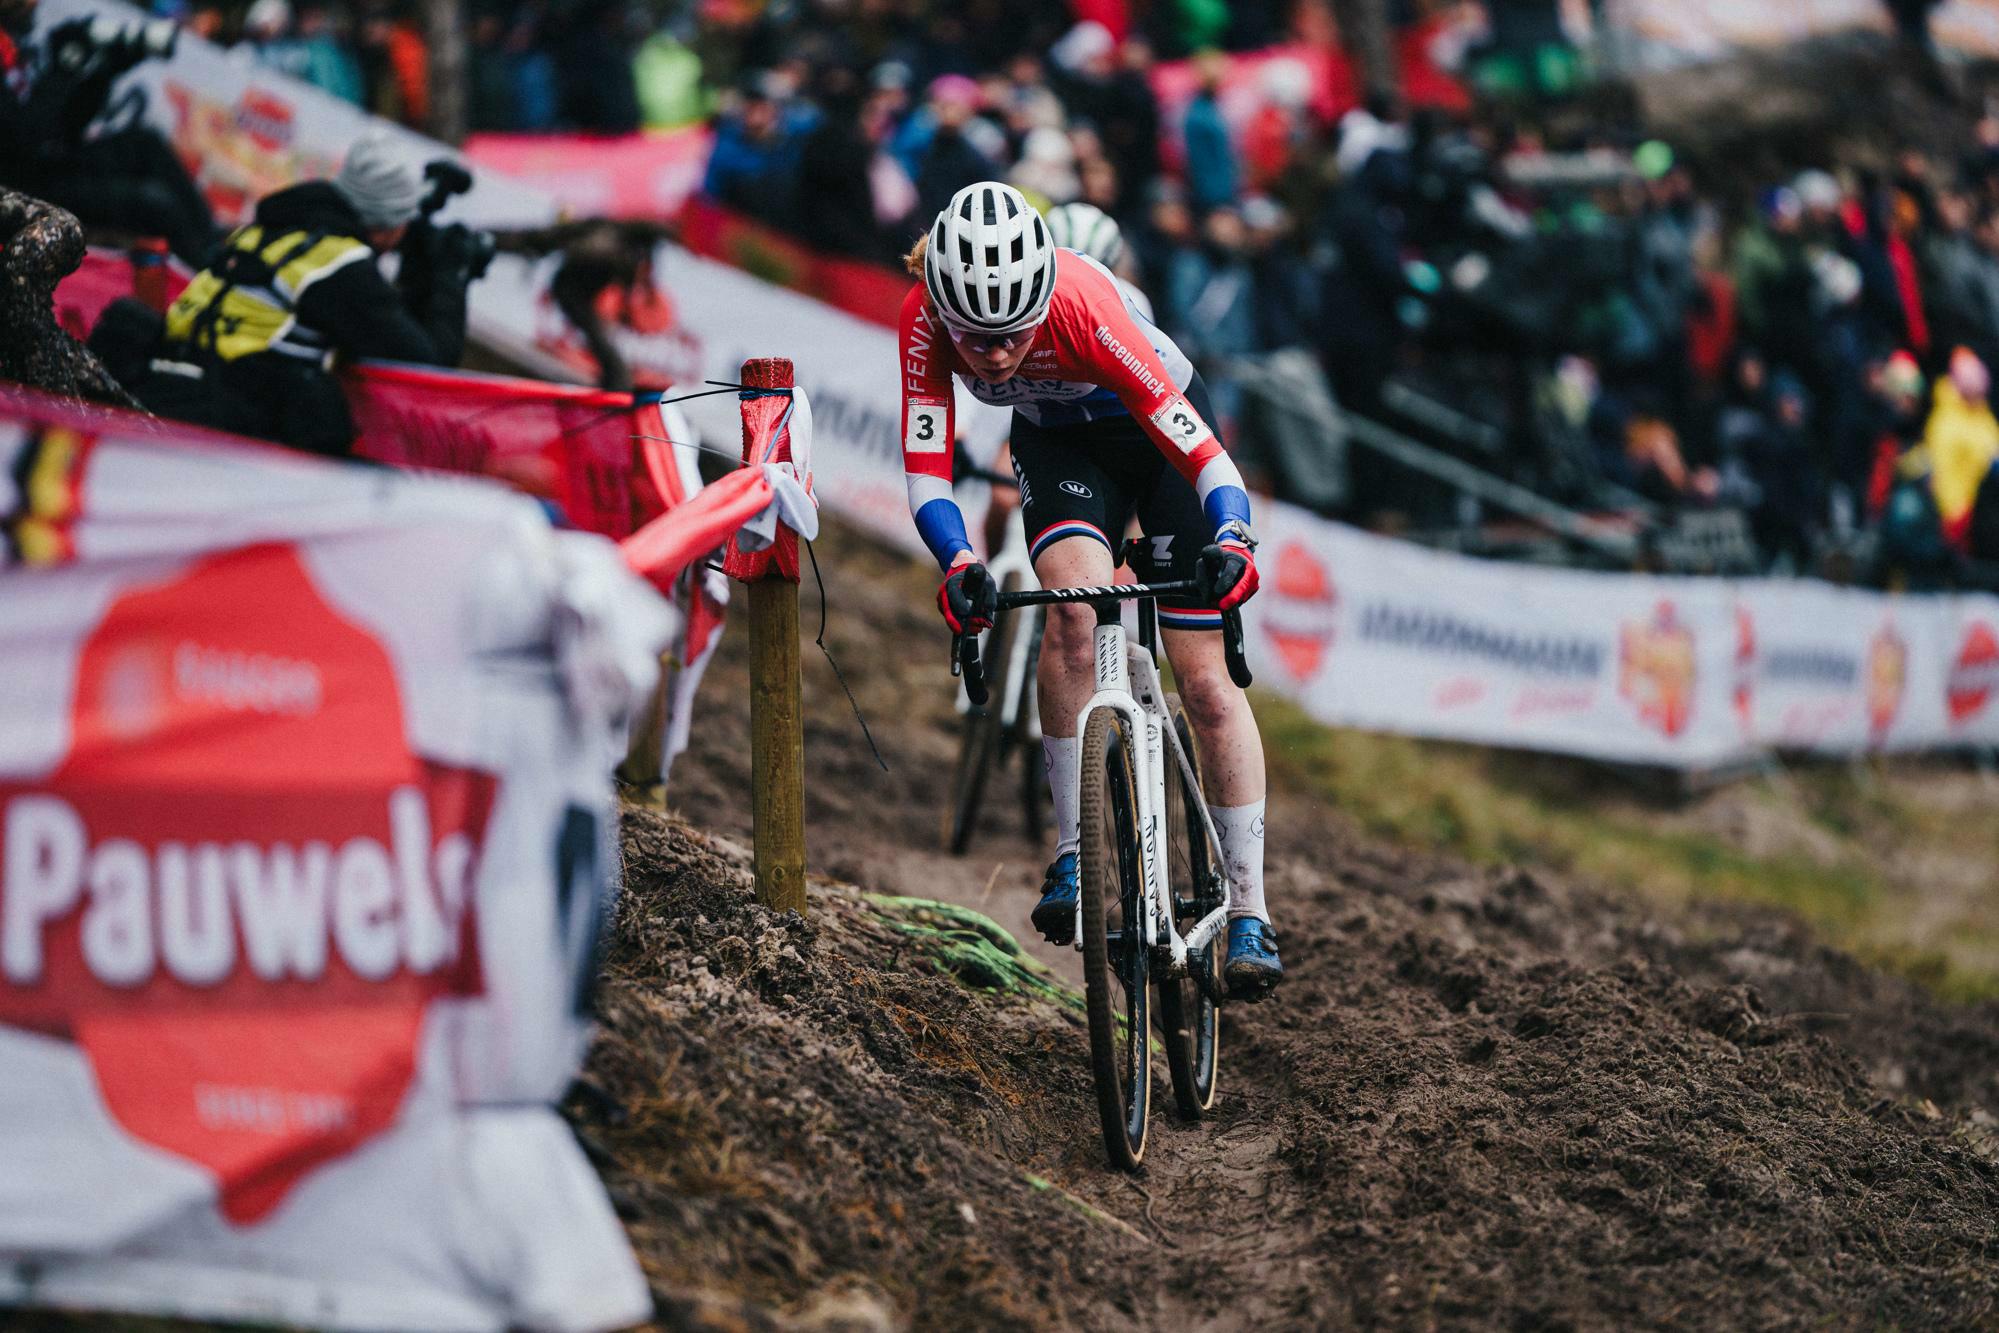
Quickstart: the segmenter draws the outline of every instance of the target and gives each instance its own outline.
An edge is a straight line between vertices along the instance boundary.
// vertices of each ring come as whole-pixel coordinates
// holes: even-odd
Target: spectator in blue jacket
[[[788,90],[774,73],[753,74],[741,91],[739,108],[719,122],[702,192],[718,203],[775,226],[789,228],[795,224],[795,195],[802,144],[816,117],[811,111],[786,106]]]
[[[1184,120],[1184,134],[1190,202],[1198,214],[1238,201],[1240,175],[1235,150],[1217,98],[1223,67],[1218,61],[1204,65],[1200,90],[1190,102]]]

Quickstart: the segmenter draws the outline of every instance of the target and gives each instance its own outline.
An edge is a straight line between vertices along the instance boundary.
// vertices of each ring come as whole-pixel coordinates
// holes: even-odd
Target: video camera
[[[493,233],[456,224],[441,228],[432,223],[430,228],[441,253],[449,253],[464,265],[468,281],[485,275],[496,253],[496,242]],[[454,197],[470,191],[475,181],[468,169],[453,160],[440,158],[425,164],[424,175],[429,187],[419,206],[419,215],[427,224]]]
[[[44,44],[45,58],[40,76],[34,80],[36,98],[58,107],[52,138],[39,146],[44,154],[66,152],[81,143],[91,122],[104,111],[116,78],[147,59],[171,57],[177,44],[180,26],[166,19],[128,23],[104,15],[70,20],[51,29]]]

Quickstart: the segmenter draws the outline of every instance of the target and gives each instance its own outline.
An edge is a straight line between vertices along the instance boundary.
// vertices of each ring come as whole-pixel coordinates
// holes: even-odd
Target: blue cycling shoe
[[[1049,943],[1059,945],[1073,943],[1079,893],[1079,864],[1077,853],[1067,853],[1057,857],[1047,869],[1043,887],[1043,895],[1031,914],[1031,922]]]
[[[1245,916],[1229,920],[1224,979],[1230,998],[1253,1001],[1262,998],[1282,981],[1284,973],[1275,932],[1268,924],[1254,917]]]

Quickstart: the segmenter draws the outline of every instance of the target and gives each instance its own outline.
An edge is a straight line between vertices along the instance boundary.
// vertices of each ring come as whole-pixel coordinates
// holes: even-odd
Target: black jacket
[[[298,322],[322,334],[335,350],[351,358],[380,358],[449,366],[457,363],[464,343],[464,278],[440,273],[427,298],[412,303],[384,277],[376,263],[360,262],[347,265],[305,289],[295,309]],[[353,209],[330,181],[310,181],[276,192],[258,203],[254,218],[270,235],[300,230],[365,239],[366,229]],[[419,221],[412,228],[426,228],[429,224]],[[406,242],[406,256],[415,248]]]

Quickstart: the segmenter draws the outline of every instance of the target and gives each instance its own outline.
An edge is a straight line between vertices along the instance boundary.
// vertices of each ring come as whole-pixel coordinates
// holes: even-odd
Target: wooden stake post
[[[775,910],[806,912],[802,795],[804,775],[800,680],[798,586],[783,579],[767,579],[749,584],[750,642],[751,646],[752,798],[754,817],[754,869],[758,899]]]
[[[744,553],[731,546],[725,564],[731,576],[748,581],[751,660],[752,788],[755,884],[759,901],[776,910],[806,912],[802,790],[804,781],[800,670],[797,536],[780,526],[778,544],[764,552]],[[772,395],[745,394],[743,404],[745,462],[754,465],[791,461],[789,429],[773,426]],[[787,358],[749,360],[743,365],[741,383],[749,390],[790,390],[793,385],[793,365]]]

